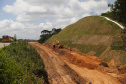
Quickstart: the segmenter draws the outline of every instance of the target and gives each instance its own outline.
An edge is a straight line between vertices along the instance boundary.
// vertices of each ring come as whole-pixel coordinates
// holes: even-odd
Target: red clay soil
[[[43,45],[49,48],[49,49],[53,49],[54,52],[59,54],[58,55],[58,56],[63,59],[71,63],[80,67],[85,67],[89,69],[96,69],[102,61],[103,62],[105,61],[103,61],[98,58],[94,56],[82,54],[83,53],[79,54],[80,52],[79,53],[76,51],[70,51],[70,50],[66,48],[62,48],[60,49],[56,47],[54,51],[52,44],[43,43],[45,44],[41,44]]]
[[[70,51],[70,50],[66,48],[58,49],[57,46],[54,50],[52,44],[43,43],[45,44],[40,44],[36,42],[33,43],[28,43],[34,46],[40,54],[40,55],[43,59],[45,64],[45,69],[46,69],[49,76],[49,80],[50,84],[126,84],[126,80],[125,82],[126,77],[125,73],[126,70],[124,66],[117,65],[117,64],[113,62],[115,61],[111,61],[110,63],[105,62],[101,60],[97,57],[89,55],[84,54],[76,51]],[[102,62],[107,63],[109,67],[107,67],[100,65]]]

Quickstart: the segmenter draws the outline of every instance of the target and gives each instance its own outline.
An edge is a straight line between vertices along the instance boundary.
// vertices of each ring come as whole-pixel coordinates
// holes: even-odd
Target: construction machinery
[[[61,45],[58,40],[56,40],[53,42],[53,46],[54,45],[59,48],[63,48],[64,46],[65,45]]]
[[[13,37],[11,37],[7,35],[3,35],[2,38],[2,42],[9,42],[13,41]]]

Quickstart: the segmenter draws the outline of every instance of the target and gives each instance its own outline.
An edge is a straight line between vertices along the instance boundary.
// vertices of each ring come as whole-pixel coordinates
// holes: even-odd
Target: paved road
[[[0,48],[2,48],[2,47],[10,45],[10,43],[0,43]]]

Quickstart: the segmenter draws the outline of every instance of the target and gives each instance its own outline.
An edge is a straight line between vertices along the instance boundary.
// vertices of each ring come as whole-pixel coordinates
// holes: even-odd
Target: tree
[[[43,43],[47,40],[53,35],[59,33],[61,30],[61,28],[58,29],[54,28],[53,27],[52,31],[46,30],[41,31],[40,39],[38,41],[39,43]]]
[[[14,36],[14,41],[17,41],[16,37],[16,33]]]
[[[55,28],[52,29],[52,34],[56,34],[60,32],[62,29],[60,28],[57,29]]]
[[[111,7],[111,10],[115,18],[113,18],[125,24],[126,26],[126,18],[125,20],[126,16],[126,0],[117,0],[117,2],[116,0],[114,4],[110,4],[107,6]]]
[[[38,41],[39,43],[43,43],[52,36],[48,34],[43,34],[45,35],[41,35],[39,40]]]
[[[61,28],[57,29],[56,28],[56,33],[59,33],[61,30]]]
[[[105,13],[100,14],[102,15],[101,16],[109,17],[110,18],[114,18],[113,13],[109,11]]]
[[[52,32],[53,31],[48,31],[48,34],[51,34]]]
[[[43,34],[47,34],[48,30],[44,30],[40,32]]]
[[[112,19],[115,19],[124,24],[125,27],[126,25],[126,0],[116,0],[114,4],[108,4],[108,5],[111,9],[112,14],[113,13],[114,18]],[[121,32],[122,35],[121,35],[123,42],[124,49],[126,52],[126,29],[123,29]]]

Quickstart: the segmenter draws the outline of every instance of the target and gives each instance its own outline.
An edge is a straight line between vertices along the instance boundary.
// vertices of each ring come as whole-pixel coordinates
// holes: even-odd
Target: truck
[[[2,38],[2,42],[9,42],[13,41],[13,37],[7,35],[3,35]]]

